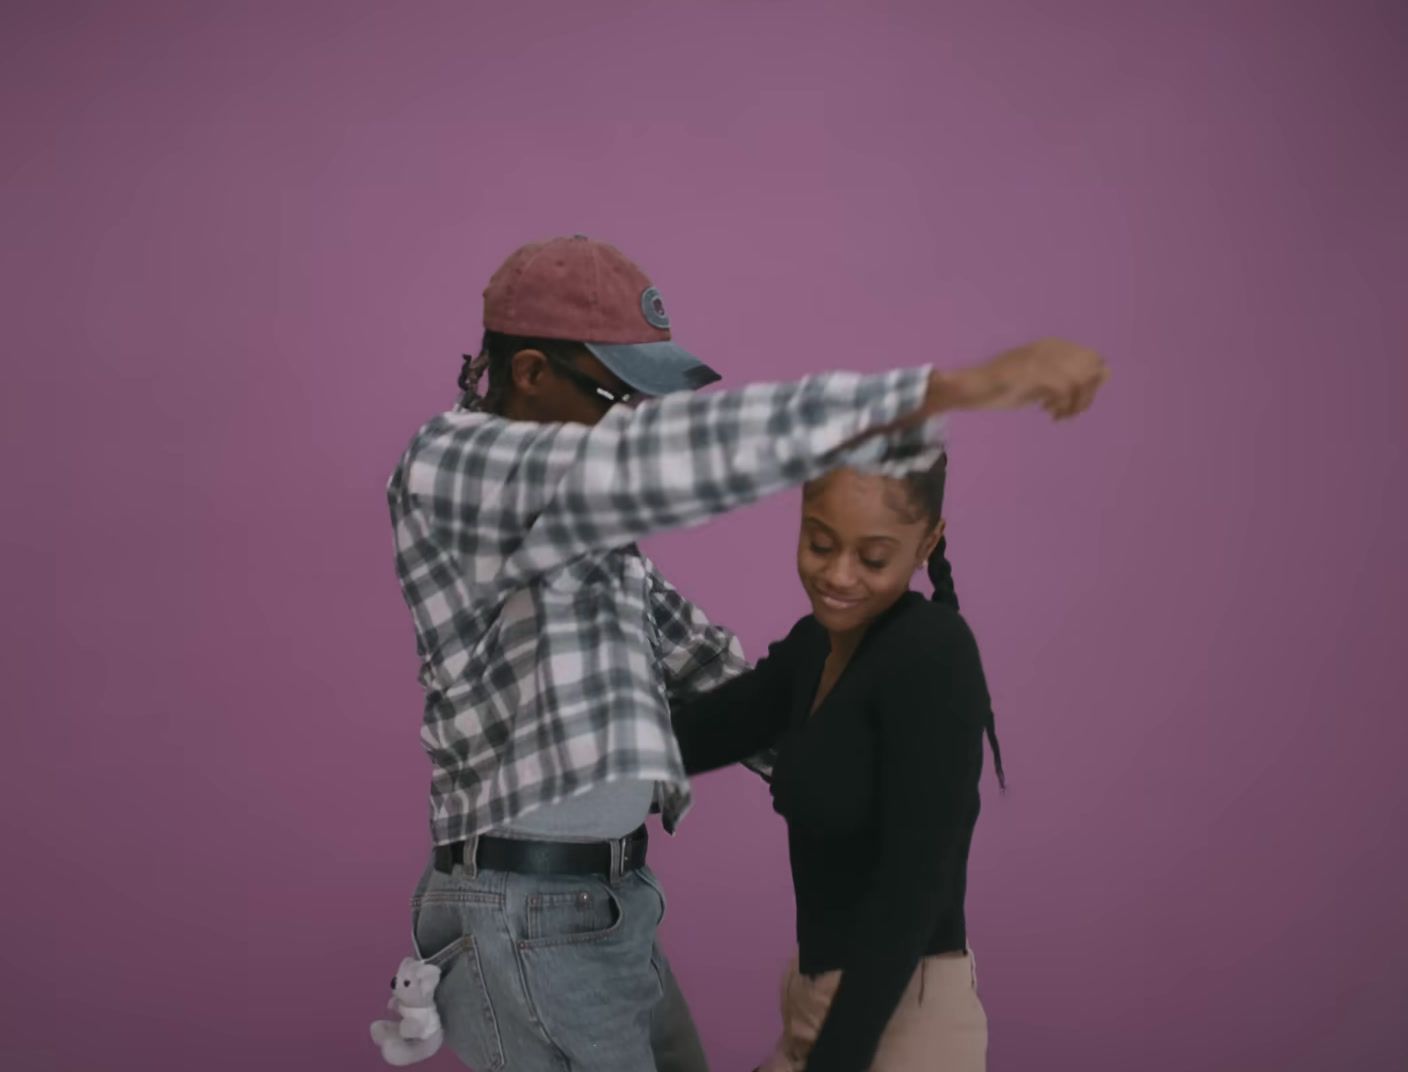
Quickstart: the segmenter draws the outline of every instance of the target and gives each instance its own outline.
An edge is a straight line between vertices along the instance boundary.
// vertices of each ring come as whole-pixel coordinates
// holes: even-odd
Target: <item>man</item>
[[[665,899],[646,863],[645,817],[656,809],[671,833],[689,805],[689,788],[669,723],[669,703],[722,683],[745,667],[740,647],[672,588],[633,543],[650,532],[696,523],[842,465],[899,473],[933,462],[928,420],[947,410],[1043,405],[1058,418],[1084,410],[1107,373],[1098,356],[1068,343],[1039,342],[954,374],[917,369],[868,376],[840,373],[704,396],[691,393],[719,375],[671,341],[670,320],[658,291],[635,264],[606,243],[577,236],[523,246],[494,274],[484,294],[485,346],[461,375],[462,403],[420,429],[388,483],[400,581],[415,624],[425,698],[422,740],[432,763],[431,822],[434,852],[415,897],[415,936],[421,952],[445,963],[437,998],[450,1047],[473,1069],[566,1069],[599,1072],[704,1070],[703,1051],[655,936]]]

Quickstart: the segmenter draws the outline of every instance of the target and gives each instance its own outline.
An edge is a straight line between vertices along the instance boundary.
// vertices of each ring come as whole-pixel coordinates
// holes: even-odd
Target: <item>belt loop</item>
[[[625,871],[628,836],[610,840],[610,861],[608,878],[611,885],[617,885],[623,878]]]
[[[967,951],[970,964],[971,982],[972,987],[976,992],[978,985],[976,959],[970,946]]]
[[[461,864],[463,876],[467,879],[474,879],[478,876],[477,853],[479,835],[475,834],[468,837],[463,844],[463,856]]]

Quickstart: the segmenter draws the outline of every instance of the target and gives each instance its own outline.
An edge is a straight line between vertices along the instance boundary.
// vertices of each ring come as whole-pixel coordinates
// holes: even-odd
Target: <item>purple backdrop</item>
[[[949,530],[960,593],[985,650],[1014,788],[988,795],[971,868],[971,928],[992,1025],[992,1069],[1300,1070],[1404,1068],[1405,936],[1405,478],[1408,18],[1385,3],[459,3],[7,3],[0,15],[5,509],[5,998],[0,1016],[0,1065],[20,1071],[77,1068],[223,1069],[381,1068],[365,1032],[407,939],[406,900],[424,855],[425,785],[412,633],[395,584],[382,484],[412,430],[452,398],[459,353],[477,340],[480,290],[492,267],[521,240],[580,230],[612,239],[648,267],[668,298],[680,338],[739,383],[819,370],[965,361],[1040,333],[1066,334],[1106,351],[1117,374],[1089,419],[1061,427],[1029,414],[956,420]],[[672,900],[665,936],[719,1072],[751,1067],[775,1031],[775,982],[790,943],[791,911],[781,829],[749,775],[705,778],[681,836],[656,854]],[[795,499],[788,495],[698,530],[651,541],[664,570],[757,652],[802,610],[791,562]]]

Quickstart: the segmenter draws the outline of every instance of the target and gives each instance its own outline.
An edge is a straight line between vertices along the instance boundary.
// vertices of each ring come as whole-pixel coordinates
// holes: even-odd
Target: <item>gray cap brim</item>
[[[682,391],[695,390],[722,378],[719,374],[687,351],[671,342],[655,342],[638,344],[613,344],[585,343],[586,348],[613,373],[633,389],[647,395],[656,396]]]

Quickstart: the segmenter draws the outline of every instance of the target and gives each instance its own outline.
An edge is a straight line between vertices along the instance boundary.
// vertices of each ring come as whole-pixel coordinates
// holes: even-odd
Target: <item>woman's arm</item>
[[[790,709],[792,669],[790,638],[771,645],[767,656],[759,660],[754,667],[715,689],[699,695],[672,709],[672,722],[688,774],[694,774],[716,769],[738,762],[771,746],[785,728]]]

